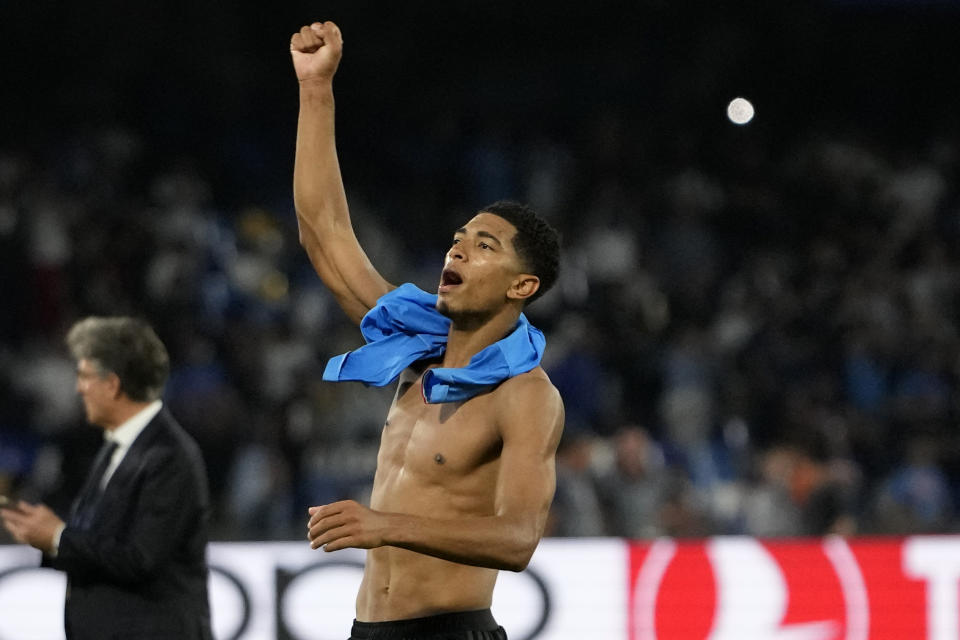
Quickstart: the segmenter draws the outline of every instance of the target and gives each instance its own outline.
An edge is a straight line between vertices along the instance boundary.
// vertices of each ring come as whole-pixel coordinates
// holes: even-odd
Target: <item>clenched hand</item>
[[[290,49],[296,74],[300,83],[332,80],[342,55],[343,43],[342,33],[335,23],[329,22],[316,22],[303,27],[291,37]]]
[[[384,546],[383,534],[385,523],[385,515],[370,509],[352,500],[346,500],[322,506],[309,507],[308,538],[313,549],[322,548],[329,552],[349,548],[369,549]]]

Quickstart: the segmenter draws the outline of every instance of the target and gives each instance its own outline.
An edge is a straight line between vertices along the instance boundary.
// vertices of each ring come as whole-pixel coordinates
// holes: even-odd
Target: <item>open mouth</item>
[[[442,291],[446,290],[450,287],[458,285],[462,283],[462,277],[452,269],[446,269],[441,273],[440,290]]]

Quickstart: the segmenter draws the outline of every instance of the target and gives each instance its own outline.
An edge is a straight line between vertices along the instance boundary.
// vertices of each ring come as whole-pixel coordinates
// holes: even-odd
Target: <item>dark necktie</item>
[[[71,512],[70,525],[86,529],[101,492],[100,484],[104,474],[118,445],[115,441],[105,440],[96,457],[94,463],[81,491],[75,500]]]

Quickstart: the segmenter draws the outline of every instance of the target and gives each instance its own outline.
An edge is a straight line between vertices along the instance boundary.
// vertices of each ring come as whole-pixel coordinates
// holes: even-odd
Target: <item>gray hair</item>
[[[132,400],[138,402],[149,402],[160,398],[170,370],[169,356],[165,347],[152,328],[143,321],[128,317],[88,317],[74,324],[67,334],[66,343],[74,359],[78,361],[82,359],[90,360],[104,377],[112,372],[119,378],[122,391]]]

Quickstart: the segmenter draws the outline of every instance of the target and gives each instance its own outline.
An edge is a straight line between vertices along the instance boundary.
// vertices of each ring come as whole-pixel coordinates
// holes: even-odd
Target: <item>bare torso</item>
[[[460,403],[428,404],[422,399],[420,386],[423,370],[408,369],[401,375],[397,392],[383,429],[371,502],[371,509],[450,519],[493,515],[502,443],[496,419],[495,403],[511,390],[508,382],[490,392]],[[357,615],[359,620],[376,621],[412,618],[445,612],[482,609],[490,606],[498,570],[460,564],[396,547],[384,546],[368,550],[365,572],[357,600]],[[522,376],[546,376],[538,367]]]

